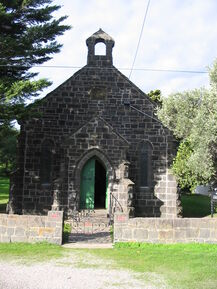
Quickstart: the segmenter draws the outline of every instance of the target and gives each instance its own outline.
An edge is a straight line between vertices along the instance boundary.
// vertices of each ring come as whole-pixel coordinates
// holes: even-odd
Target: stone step
[[[100,244],[107,243],[112,243],[112,239],[110,234],[109,232],[105,233],[101,232],[102,233],[90,234],[70,234],[69,237],[68,242],[71,243],[75,243],[79,242],[86,243],[102,243]]]

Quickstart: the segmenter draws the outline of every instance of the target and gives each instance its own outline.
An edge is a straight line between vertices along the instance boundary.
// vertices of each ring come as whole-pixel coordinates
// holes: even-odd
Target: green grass
[[[210,197],[206,196],[199,195],[193,194],[183,194],[181,197],[181,202],[183,210],[183,217],[193,217],[197,218],[209,216],[211,214],[210,207]],[[217,214],[215,214],[215,218],[217,215]]]
[[[41,261],[39,262],[48,261],[51,259],[64,257],[66,250],[67,249],[63,249],[61,246],[45,243],[30,244],[26,243],[0,243],[0,259],[7,259],[18,260],[36,262]]]
[[[75,249],[65,249],[59,246],[45,243],[32,244],[18,243],[3,244],[3,242],[0,246],[0,259],[3,260],[7,259],[15,261],[20,261],[26,263],[49,261],[53,259],[58,259],[59,264],[66,266],[74,266],[72,260],[76,261],[75,266],[79,265],[78,260],[82,259],[86,267],[91,266],[89,262],[96,260],[96,268],[118,269],[126,269],[141,273],[140,279],[144,277],[144,282],[148,279],[149,283],[155,283],[157,278],[168,285],[164,288],[179,289],[215,289],[217,282],[217,246],[208,244],[186,244],[164,245],[137,243],[122,243],[116,244],[114,249],[85,249],[81,250]],[[68,256],[68,260],[64,258]]]
[[[8,201],[9,195],[9,179],[5,177],[0,177],[0,213],[5,213],[6,207]]]
[[[150,273],[159,275],[159,277],[166,281],[170,288],[179,289],[215,289],[217,282],[217,245],[195,244],[184,244],[166,245],[130,243],[118,243],[113,250],[93,250],[89,252],[102,258],[109,260],[113,260],[116,265],[116,268],[123,268],[128,269],[148,275]]]

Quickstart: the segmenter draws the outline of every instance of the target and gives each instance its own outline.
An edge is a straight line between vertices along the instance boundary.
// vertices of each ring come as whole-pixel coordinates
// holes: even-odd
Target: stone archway
[[[76,167],[75,176],[75,181],[77,198],[77,209],[84,209],[89,206],[90,209],[94,209],[98,207],[97,206],[102,208],[109,209],[110,203],[110,194],[112,193],[115,174],[114,170],[110,162],[107,158],[102,152],[97,149],[93,149],[84,154],[83,156],[78,163]],[[84,203],[89,205],[82,205],[82,201],[83,203],[86,197],[82,196],[83,199],[81,201],[81,195],[83,188],[83,186],[81,182],[82,175],[85,169],[90,170],[91,170],[90,167],[94,164],[91,164],[91,160],[95,160],[98,166],[99,166],[103,167],[106,173],[106,193],[105,191],[106,196],[102,194],[97,196],[97,189],[98,188],[94,187],[94,191],[93,193],[93,188],[89,190],[89,196],[88,196],[90,201],[86,202]],[[105,199],[100,201],[100,197]],[[96,170],[100,168],[95,168]],[[104,201],[104,206],[102,205],[103,203]],[[94,176],[90,176],[90,178],[92,177]],[[96,179],[95,182],[97,182]]]

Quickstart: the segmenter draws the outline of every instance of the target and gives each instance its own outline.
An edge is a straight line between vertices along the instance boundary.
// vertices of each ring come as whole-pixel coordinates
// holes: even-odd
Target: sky
[[[217,0],[151,0],[148,11],[134,67],[136,69],[161,69],[178,70],[207,71],[217,57]],[[149,0],[54,0],[53,3],[63,6],[55,13],[55,17],[69,15],[65,23],[71,25],[73,28],[57,39],[63,46],[60,53],[54,55],[53,59],[43,64],[51,66],[64,66],[83,67],[87,61],[87,52],[86,39],[101,28],[115,40],[115,45],[113,49],[113,65],[128,77],[130,72],[120,68],[131,68],[135,54],[147,5]],[[151,90],[160,89],[164,97],[172,93],[202,87],[209,87],[208,73],[182,73],[133,70],[130,80],[134,82],[140,89],[147,93]],[[79,68],[54,68],[38,67],[33,70],[39,72],[39,77],[45,77],[52,81],[53,85],[44,91],[41,96],[45,95],[51,91],[75,73]]]

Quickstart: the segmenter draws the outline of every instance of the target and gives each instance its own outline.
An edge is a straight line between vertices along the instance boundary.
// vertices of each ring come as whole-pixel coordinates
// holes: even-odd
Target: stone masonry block
[[[156,226],[156,219],[152,218],[135,218],[135,226],[138,228],[147,228],[147,229],[151,228],[155,228]]]
[[[158,232],[155,230],[151,229],[148,231],[148,235],[149,241],[154,241],[158,239]]]
[[[137,241],[141,241],[145,242],[148,238],[148,230],[144,229],[137,229],[137,228],[133,230],[133,239]]]
[[[9,236],[3,236],[3,234],[0,238],[1,242],[4,243],[10,243],[11,241],[11,237]]]
[[[132,231],[133,233],[132,229],[124,228],[123,229],[122,236],[124,241],[125,240],[132,240],[133,235]]]
[[[120,213],[118,212],[114,214],[114,223],[124,223],[128,222],[129,216],[127,213]]]
[[[217,220],[214,218],[210,218],[209,224],[209,228],[212,229],[217,229]]]
[[[167,183],[167,187],[170,188],[176,188],[177,186],[177,185],[176,181],[168,181]]]
[[[171,207],[167,206],[166,208],[166,212],[167,214],[176,215],[177,211],[177,208],[175,207]]]
[[[0,227],[1,229],[0,228],[1,233],[0,234],[2,235],[6,234],[7,228],[7,226],[2,226]]]
[[[62,228],[58,227],[60,228],[56,227],[54,232],[54,236],[57,237],[61,236],[62,232]]]
[[[199,236],[199,229],[197,228],[186,228],[186,239],[190,238],[195,239],[197,239]]]
[[[160,230],[159,233],[159,238],[162,242],[162,240],[166,240],[173,239],[173,230],[167,230],[163,231],[165,230]]]
[[[63,211],[49,211],[48,214],[48,218],[51,218],[53,221],[53,219],[58,220],[56,219],[62,220],[63,218]]]
[[[216,230],[212,229],[210,231],[210,239],[215,240],[217,244],[217,229]]]
[[[36,216],[29,216],[29,224],[31,224],[31,227],[44,227],[45,225],[45,221],[46,217]]]
[[[8,227],[7,230],[7,235],[10,236],[14,235],[15,229],[15,228]]]
[[[11,236],[11,242],[28,242],[28,238],[24,236]]]
[[[7,223],[7,225],[11,227],[15,227],[17,222],[17,217],[13,218],[9,217]]]
[[[52,227],[48,227],[46,228],[39,228],[39,237],[53,236],[55,231],[56,230]]]
[[[122,236],[123,229],[122,228],[117,226],[118,227],[114,227],[114,241],[121,241],[123,239]]]
[[[39,228],[29,228],[28,233],[29,238],[33,237],[37,237],[39,234]]]
[[[45,221],[45,227],[53,227],[54,228],[58,226],[56,222],[54,221],[47,220],[49,221]]]
[[[28,225],[28,216],[24,216],[20,215],[22,216],[17,216],[16,219],[16,226],[23,227],[27,227]],[[11,218],[9,218],[8,223],[9,225],[9,221],[12,221]]]
[[[7,220],[7,215],[3,215],[2,217],[0,213],[0,224],[0,225],[5,226],[7,226],[7,222],[8,218]]]
[[[211,238],[210,237],[210,229],[205,229],[201,228],[199,233],[199,237],[205,239]]]
[[[182,218],[177,218],[173,220],[174,224],[174,228],[184,228],[191,227],[191,219],[186,218],[180,219]]]
[[[20,237],[24,237],[26,234],[25,235],[26,231],[24,228],[20,227],[16,227],[15,230],[15,236]]]
[[[186,230],[182,229],[175,229],[174,232],[174,240],[178,242],[181,240],[185,239],[186,237]]]
[[[158,218],[160,219],[156,219],[156,227],[158,230],[162,228],[165,230],[173,229],[173,220],[165,219],[164,219]]]

